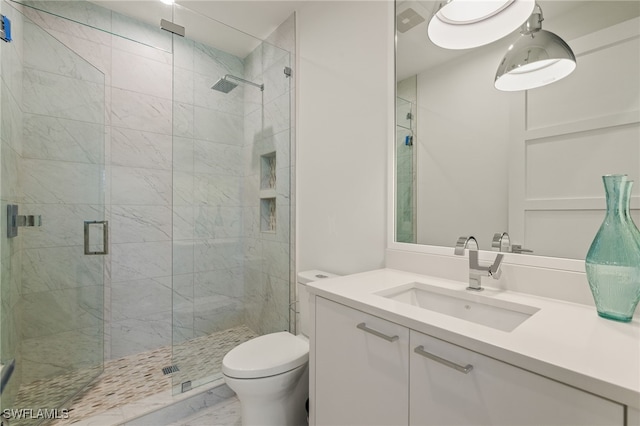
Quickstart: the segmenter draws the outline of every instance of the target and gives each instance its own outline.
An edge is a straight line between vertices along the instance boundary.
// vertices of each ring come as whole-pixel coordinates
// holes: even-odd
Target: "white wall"
[[[383,267],[386,246],[387,176],[387,152],[390,139],[389,130],[393,92],[393,2],[386,1],[328,2],[303,2],[297,12],[297,32],[299,47],[297,118],[297,223],[298,271],[316,268],[343,274]]]

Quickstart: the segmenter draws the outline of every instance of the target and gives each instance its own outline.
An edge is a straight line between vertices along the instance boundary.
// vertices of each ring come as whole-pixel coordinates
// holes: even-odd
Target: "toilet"
[[[270,426],[307,425],[307,417],[305,405],[308,396],[308,366],[309,352],[308,333],[309,321],[307,283],[337,275],[317,270],[298,273],[297,291],[301,333],[296,336],[288,332],[277,332],[257,337],[239,345],[226,354],[222,363],[222,371],[226,384],[236,393],[241,405],[241,417],[243,426],[255,425]]]

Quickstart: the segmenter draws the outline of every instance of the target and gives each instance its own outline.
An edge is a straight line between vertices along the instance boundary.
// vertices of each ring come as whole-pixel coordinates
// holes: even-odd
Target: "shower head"
[[[228,74],[218,80],[211,88],[212,89],[226,94],[238,86],[238,84],[228,80],[232,79],[242,83],[252,85],[259,88],[262,92],[264,89],[264,84],[258,84],[235,76]]]
[[[223,93],[228,93],[239,85],[226,79],[226,76],[221,78],[211,87],[211,89],[222,92]]]

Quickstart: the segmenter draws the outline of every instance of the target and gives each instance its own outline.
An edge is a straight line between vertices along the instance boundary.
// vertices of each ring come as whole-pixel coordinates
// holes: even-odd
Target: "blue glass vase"
[[[595,301],[598,315],[605,318],[623,322],[630,322],[640,298],[640,232],[634,223],[629,212],[630,193],[633,182],[628,180],[626,175],[604,175],[603,179],[606,195],[607,208],[605,217],[590,247],[586,257],[586,270],[588,282]]]

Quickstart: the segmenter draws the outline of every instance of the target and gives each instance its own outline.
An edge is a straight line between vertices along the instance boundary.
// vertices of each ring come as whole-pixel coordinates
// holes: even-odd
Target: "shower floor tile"
[[[244,325],[234,328],[193,339],[174,347],[174,356],[172,360],[172,347],[170,346],[105,362],[103,373],[63,407],[69,409],[69,418],[53,421],[50,425],[65,426],[117,407],[123,407],[150,396],[169,391],[174,386],[191,379],[194,387],[216,377],[220,373],[222,359],[227,352],[239,344],[258,335]],[[88,377],[86,371],[80,376],[61,376],[21,386],[13,406],[26,408],[51,406],[47,401],[56,402],[61,400],[63,395],[67,394]],[[177,364],[179,371],[164,375],[162,368]],[[26,425],[30,423],[15,421],[11,424]]]
[[[258,336],[246,326],[242,326],[189,340],[179,345],[174,345],[173,360],[180,370],[172,374],[173,386],[179,386],[182,382],[192,381],[194,387],[204,382],[210,381],[213,377],[221,372],[223,358],[228,351],[236,346]]]

